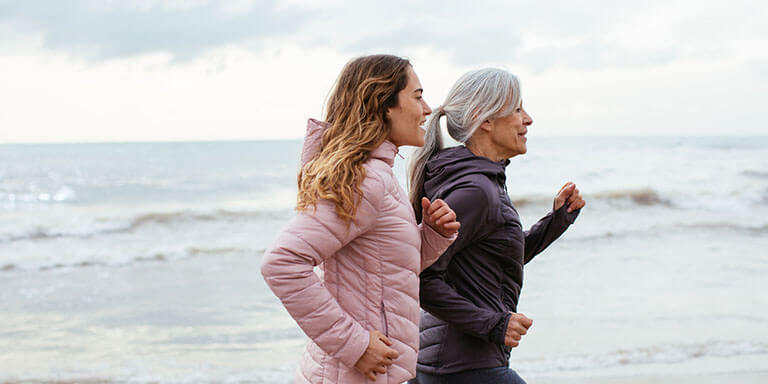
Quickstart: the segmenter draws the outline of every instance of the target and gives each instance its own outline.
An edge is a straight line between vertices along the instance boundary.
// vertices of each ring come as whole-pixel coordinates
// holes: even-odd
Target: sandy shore
[[[763,372],[751,373],[717,374],[674,376],[617,377],[579,378],[541,378],[527,379],[528,384],[553,384],[557,383],[570,384],[584,384],[588,383],[593,384],[717,384],[725,383],[732,384],[763,384],[768,383],[768,371]],[[106,384],[119,383],[122,381],[106,381],[95,379],[85,379],[81,380],[47,381],[12,381],[0,382],[2,384]]]
[[[768,383],[768,370],[760,372],[689,375],[653,375],[633,377],[602,376],[598,377],[584,377],[578,378],[568,377],[546,378],[526,378],[527,384],[554,384],[558,383],[567,384],[680,384],[719,384],[723,383],[734,384],[763,384]],[[103,384],[124,383],[123,379],[118,381],[94,379],[72,379],[70,380],[55,380],[51,381],[45,380],[0,381],[0,384]],[[289,378],[286,382],[291,382]]]
[[[763,372],[747,373],[713,374],[695,375],[674,375],[631,377],[608,377],[586,378],[539,378],[527,379],[528,384],[553,384],[557,383],[578,384],[678,384],[719,384],[723,383],[734,384],[763,384],[768,383],[768,371]]]

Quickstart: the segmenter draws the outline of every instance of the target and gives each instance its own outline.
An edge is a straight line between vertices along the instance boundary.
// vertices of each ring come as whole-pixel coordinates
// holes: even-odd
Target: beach
[[[644,377],[594,377],[586,379],[572,378],[546,379],[535,381],[529,381],[531,384],[536,383],[547,384],[562,383],[587,384],[585,383],[606,384],[680,384],[708,384],[723,383],[746,384],[760,384],[768,382],[768,372],[761,373],[743,373],[681,376],[673,375],[660,375]]]
[[[13,145],[0,147],[0,383],[290,383],[306,338],[268,288],[259,273],[261,259],[282,226],[292,217],[300,141],[275,142]],[[565,235],[527,265],[519,310],[535,321],[532,328],[512,354],[510,366],[530,383],[768,383],[768,296],[768,203],[768,138],[541,138],[531,137],[527,156],[513,159],[507,170],[509,192],[527,228],[550,209],[552,196],[569,179],[577,183],[588,205]],[[395,173],[404,186],[407,149],[396,160]]]

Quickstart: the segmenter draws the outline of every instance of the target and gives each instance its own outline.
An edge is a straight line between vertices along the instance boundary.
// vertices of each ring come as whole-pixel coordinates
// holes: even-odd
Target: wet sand
[[[528,384],[553,384],[557,383],[580,384],[584,384],[588,383],[593,384],[717,384],[723,383],[734,384],[763,384],[768,383],[768,371],[765,372],[693,375],[666,375],[638,377],[610,377],[588,378],[547,378],[531,379],[527,380]]]

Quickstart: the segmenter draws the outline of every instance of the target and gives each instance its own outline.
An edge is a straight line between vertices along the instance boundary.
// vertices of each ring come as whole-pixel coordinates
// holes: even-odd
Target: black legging
[[[495,368],[489,368],[470,370],[451,374],[441,375],[432,375],[417,371],[417,377],[408,382],[410,384],[462,384],[466,383],[479,384],[527,384],[514,370],[507,367],[497,367]]]

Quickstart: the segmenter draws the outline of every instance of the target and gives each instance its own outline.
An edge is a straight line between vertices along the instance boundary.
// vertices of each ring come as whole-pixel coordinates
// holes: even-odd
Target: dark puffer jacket
[[[523,266],[561,235],[576,218],[579,211],[568,213],[565,206],[548,214],[524,233],[517,211],[507,195],[505,168],[510,161],[496,163],[484,157],[476,156],[463,145],[443,150],[428,160],[423,194],[431,200],[442,198],[455,211],[461,226],[457,239],[435,264],[421,273],[420,299],[423,310],[420,325],[420,347],[417,370],[432,374],[447,374],[473,369],[505,366],[509,365],[510,349],[504,345],[505,332],[511,311],[515,313],[523,281]]]

